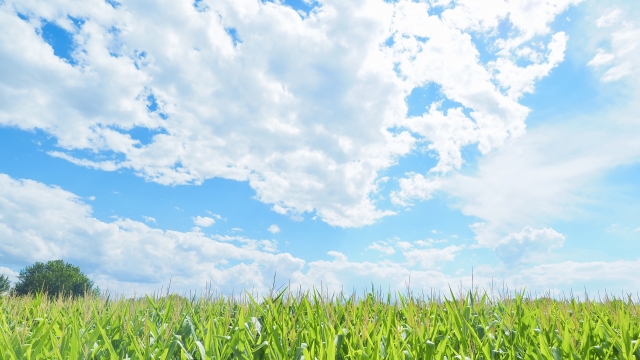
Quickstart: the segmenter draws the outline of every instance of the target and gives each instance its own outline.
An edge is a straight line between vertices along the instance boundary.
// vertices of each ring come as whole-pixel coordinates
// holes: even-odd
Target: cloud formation
[[[608,9],[605,14],[599,17],[596,21],[596,26],[609,37],[607,46],[608,50],[604,48],[599,48],[597,54],[589,61],[588,65],[603,71],[600,79],[604,82],[610,82],[619,80],[629,77],[638,78],[640,75],[640,66],[637,59],[640,54],[640,24],[634,19],[624,13],[622,9],[618,8]]]
[[[157,224],[157,222],[155,218],[154,217],[146,216],[143,215],[142,217],[145,221],[147,223],[152,223]]]
[[[278,225],[272,224],[267,229],[267,231],[273,234],[279,233],[281,231]]]
[[[433,173],[445,173],[462,165],[460,148],[475,145],[484,153],[523,133],[528,109],[517,102],[520,95],[532,91],[535,82],[562,60],[566,35],[555,33],[547,43],[535,37],[550,34],[548,23],[575,1],[538,0],[525,3],[497,0],[480,10],[470,1],[451,2],[439,17],[431,13],[439,4],[404,0],[393,3],[377,0],[340,1],[323,0],[305,17],[278,2],[238,1],[175,1],[159,6],[142,6],[139,2],[122,0],[117,7],[101,0],[51,2],[4,0],[0,6],[0,85],[0,124],[28,130],[40,129],[57,139],[57,147],[48,153],[79,165],[109,171],[126,168],[147,179],[163,184],[197,184],[214,177],[248,181],[260,201],[272,204],[275,211],[297,217],[306,212],[314,212],[332,226],[360,227],[396,212],[379,208],[373,199],[378,190],[379,173],[424,144],[439,157]],[[435,83],[444,99],[459,104],[448,110],[436,102],[421,116],[407,118],[406,98],[413,89]],[[45,27],[54,26],[67,33],[72,42],[68,55],[46,43]],[[400,191],[394,203],[405,204],[413,197],[428,198],[427,192]],[[470,33],[491,39],[487,47],[479,50]],[[496,62],[481,60],[480,52],[495,51]],[[497,34],[500,24],[511,24],[514,30],[506,35]],[[523,68],[514,64],[523,57],[533,64]]]
[[[150,228],[144,223],[125,218],[106,223],[92,217],[92,208],[74,194],[57,187],[30,180],[17,180],[0,173],[0,258],[3,264],[0,270],[14,281],[18,270],[37,261],[46,261],[60,258],[79,266],[103,289],[130,295],[154,292],[171,282],[171,288],[178,292],[203,289],[207,284],[224,294],[246,290],[265,292],[272,286],[275,273],[277,286],[284,285],[306,288],[323,286],[330,291],[358,291],[374,285],[401,291],[409,286],[416,291],[447,291],[461,283],[468,289],[471,283],[470,275],[454,276],[446,275],[434,267],[454,260],[459,253],[468,250],[454,245],[443,248],[431,247],[441,241],[431,240],[413,242],[395,241],[395,246],[402,251],[403,260],[351,261],[341,252],[331,251],[329,260],[301,259],[279,251],[275,241],[252,239],[240,236],[206,235],[199,231],[181,232]],[[513,289],[523,287],[533,291],[542,291],[549,288],[566,289],[584,284],[598,288],[599,282],[606,281],[610,290],[640,286],[636,275],[640,270],[640,260],[608,262],[567,262],[518,268],[508,268],[481,266],[476,269],[474,283],[489,289],[492,280],[502,280]],[[541,243],[537,250],[559,243],[559,236],[551,229],[536,230],[526,229],[521,233],[506,239],[506,244],[519,243]]]
[[[285,253],[274,253],[276,244],[267,240],[254,240],[239,236],[205,235],[198,231],[187,232],[167,231],[150,228],[144,223],[120,217],[109,224],[91,217],[91,207],[83,203],[79,197],[62,189],[29,180],[16,180],[0,173],[0,256],[5,266],[21,268],[36,261],[46,261],[60,258],[78,265],[103,289],[108,288],[112,291],[139,292],[152,292],[167,284],[170,278],[175,289],[200,290],[208,283],[223,292],[253,288],[257,291],[264,291],[275,274],[282,274],[287,281],[298,282],[305,261]]]
[[[214,219],[210,217],[204,217],[198,216],[193,219],[194,224],[198,226],[204,227],[208,227],[214,224],[215,224],[215,219]]]
[[[599,50],[593,47],[593,56],[586,61],[603,82],[616,82],[613,95],[616,101],[596,114],[583,114],[555,119],[531,129],[516,141],[508,141],[502,148],[479,159],[477,169],[471,173],[456,173],[445,179],[439,179],[438,189],[456,198],[455,204],[464,214],[482,220],[472,225],[479,245],[494,248],[502,243],[508,234],[517,233],[527,226],[537,229],[547,227],[550,221],[565,221],[589,214],[588,206],[598,199],[601,207],[621,207],[622,203],[611,204],[609,198],[625,199],[625,195],[616,195],[620,189],[613,188],[602,180],[615,169],[640,164],[640,123],[638,119],[638,102],[640,90],[637,74],[639,67],[629,59],[640,54],[640,37],[628,36],[640,28],[638,21],[632,16],[616,8],[603,10],[598,7],[597,16],[585,22],[592,29],[588,36],[597,39]],[[613,79],[610,75],[622,69],[630,70],[623,77]],[[603,47],[613,49],[605,54]],[[422,183],[429,184],[430,179],[426,178]]]
[[[527,262],[531,263],[536,262],[540,263],[540,255],[548,254],[553,248],[563,247],[565,236],[550,228],[538,229],[533,229],[527,226],[520,232],[510,234],[501,240],[495,250],[498,257],[506,264],[512,264],[520,262]]]
[[[394,248],[383,241],[379,241],[381,242],[374,242],[370,244],[367,248],[368,249],[375,250],[380,252],[383,254],[387,255],[391,255],[395,253],[396,252]]]

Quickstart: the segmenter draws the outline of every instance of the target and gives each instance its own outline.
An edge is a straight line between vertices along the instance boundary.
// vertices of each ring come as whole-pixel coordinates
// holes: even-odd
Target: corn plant
[[[316,291],[294,293],[284,290],[267,296],[217,297],[149,296],[133,299],[89,296],[82,298],[52,298],[41,295],[0,297],[0,359],[321,359],[536,359],[635,359],[640,360],[640,306],[634,301],[607,298],[603,301],[556,300],[549,298],[529,298],[519,294],[510,298],[494,299],[476,292],[442,299],[371,291],[363,295],[327,294]]]

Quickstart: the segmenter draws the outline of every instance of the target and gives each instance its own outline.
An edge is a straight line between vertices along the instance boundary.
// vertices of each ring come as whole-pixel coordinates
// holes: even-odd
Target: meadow
[[[246,294],[234,297],[214,296],[188,297],[164,294],[133,299],[101,297],[51,298],[43,295],[0,297],[0,359],[349,359],[640,359],[640,304],[629,297],[625,299],[608,297],[597,300],[535,298],[518,294],[494,298],[477,292],[439,297],[395,294],[372,291],[361,295],[325,294],[317,291],[297,292],[282,290],[260,298]]]

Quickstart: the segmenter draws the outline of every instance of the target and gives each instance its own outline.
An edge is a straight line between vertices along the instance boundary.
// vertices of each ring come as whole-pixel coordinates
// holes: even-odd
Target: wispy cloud
[[[501,240],[495,250],[499,258],[505,263],[511,264],[525,261],[541,263],[541,257],[549,253],[552,249],[562,247],[566,237],[553,229],[549,228],[539,229],[533,229],[527,226],[520,232],[510,234]]]
[[[368,249],[375,250],[380,252],[386,255],[391,255],[395,253],[395,249],[391,246],[384,242],[373,242],[366,248]]]
[[[630,77],[636,78],[640,77],[640,66],[637,61],[638,56],[640,56],[640,22],[623,13],[620,8],[614,8],[609,10],[596,20],[597,27],[610,34],[609,36],[607,50],[599,48],[596,55],[589,61],[588,65],[603,71],[600,79],[604,82],[610,82],[619,80]]]
[[[155,218],[148,216],[143,215],[142,217],[145,221],[147,223],[156,223],[157,225],[157,222]]]
[[[212,217],[218,220],[222,220],[226,221],[226,219],[221,216],[221,215],[213,213],[214,212],[208,211],[206,212]]]

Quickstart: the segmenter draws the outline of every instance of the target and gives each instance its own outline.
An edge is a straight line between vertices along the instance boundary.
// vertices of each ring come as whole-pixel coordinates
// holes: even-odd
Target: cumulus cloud
[[[92,217],[90,207],[82,202],[79,197],[62,189],[29,180],[16,180],[0,173],[0,253],[4,267],[20,268],[36,261],[45,261],[61,258],[78,265],[103,288],[108,288],[112,291],[140,292],[150,292],[158,289],[172,278],[172,284],[176,289],[197,290],[209,283],[223,292],[241,288],[265,290],[275,274],[284,274],[280,281],[299,282],[300,271],[306,262],[285,253],[273,253],[277,248],[274,242],[266,240],[256,240],[239,237],[214,235],[209,237],[199,232],[165,231],[151,228],[141,222],[119,218],[108,224]]]
[[[439,162],[427,175],[411,173],[399,181],[400,189],[392,193],[391,198],[396,205],[409,206],[412,200],[428,200],[439,185],[439,174],[445,174],[462,167],[463,161],[461,149],[475,143],[483,154],[503,145],[507,139],[522,136],[525,132],[525,120],[530,110],[517,102],[524,93],[533,93],[535,82],[549,74],[551,70],[564,60],[567,38],[564,32],[554,33],[548,43],[530,40],[550,33],[549,23],[559,14],[578,1],[537,1],[524,3],[495,0],[490,4],[459,0],[453,8],[443,11],[441,23],[434,17],[424,16],[421,7],[428,6],[423,3],[399,3],[396,17],[399,28],[410,29],[413,37],[399,31],[394,39],[399,45],[393,47],[400,59],[399,68],[407,78],[419,84],[438,83],[445,98],[458,104],[444,110],[442,102],[433,102],[423,115],[404,119],[401,124],[418,136],[419,141],[429,143],[426,147],[437,155]],[[497,59],[484,64],[479,61],[479,55],[469,35],[459,30],[478,31],[486,35],[496,33],[500,24],[510,24],[514,29],[514,37],[494,39]],[[525,66],[517,65],[523,60],[531,64]]]
[[[566,237],[551,228],[535,229],[528,226],[521,231],[516,233],[512,233],[503,238],[495,249],[497,256],[505,263],[511,264],[519,262],[525,262],[540,261],[540,255],[548,254],[554,248],[562,247]]]
[[[57,187],[30,180],[17,180],[0,173],[0,258],[3,264],[0,272],[15,280],[17,270],[36,261],[46,261],[60,258],[80,266],[101,288],[130,295],[155,292],[171,280],[172,289],[179,291],[200,290],[207,284],[225,294],[245,290],[267,292],[273,283],[274,273],[278,285],[307,288],[322,285],[330,291],[362,290],[373,284],[399,292],[409,287],[416,290],[448,292],[449,287],[462,283],[468,289],[471,283],[470,275],[449,276],[434,268],[438,265],[455,259],[462,246],[450,246],[440,249],[414,249],[410,243],[397,242],[407,261],[352,261],[343,253],[332,250],[328,254],[332,259],[307,261],[278,251],[277,242],[236,236],[215,235],[207,236],[200,232],[178,232],[151,228],[142,222],[119,218],[109,223],[93,218],[90,207],[74,194]],[[503,279],[507,285],[542,291],[552,286],[560,289],[581,288],[586,281],[598,289],[598,281],[616,285],[606,287],[612,290],[640,286],[636,275],[640,270],[640,260],[608,262],[568,262],[513,269],[477,267],[474,282],[488,289],[492,279]]]
[[[378,190],[379,173],[425,143],[440,159],[433,173],[445,173],[461,166],[460,147],[477,146],[484,153],[502,145],[508,138],[523,135],[528,109],[516,101],[520,94],[532,91],[534,83],[562,59],[564,35],[556,33],[549,43],[535,37],[549,34],[548,24],[574,1],[537,0],[524,3],[501,1],[480,8],[471,1],[457,1],[439,16],[431,15],[428,2],[365,0],[350,2],[323,0],[316,9],[303,17],[288,6],[275,2],[202,1],[199,5],[183,1],[148,7],[126,0],[114,7],[102,0],[49,2],[7,0],[0,3],[0,56],[4,60],[0,76],[0,124],[28,130],[39,128],[57,140],[57,147],[48,153],[78,165],[107,171],[128,168],[146,179],[163,184],[197,184],[215,177],[247,181],[256,192],[256,199],[273,205],[273,210],[300,220],[304,212],[313,212],[333,226],[356,227],[369,224],[396,212],[378,208],[372,197]],[[443,109],[436,103],[422,116],[407,118],[406,98],[413,89],[436,83],[445,98],[459,104],[457,109]],[[66,30],[74,43],[68,58],[61,58],[42,36],[43,27],[51,25]],[[510,64],[509,68],[481,62],[471,32],[479,32],[495,41],[486,49]],[[429,189],[400,191],[394,202],[403,206],[412,198],[427,199]],[[500,23],[510,22],[515,30],[504,39],[496,35]],[[521,69],[512,61],[524,56],[536,64]],[[411,180],[400,186],[412,187]]]
[[[278,225],[272,224],[267,229],[267,231],[273,234],[279,233],[281,231]]]
[[[534,93],[534,82],[546,76],[551,72],[551,70],[564,60],[564,54],[568,37],[564,32],[558,32],[552,36],[547,48],[547,54],[543,55],[539,51],[528,48],[521,49],[520,55],[533,63],[524,67],[516,65],[516,59],[511,59],[504,57],[490,63],[489,65],[495,73],[495,78],[501,87],[506,90],[509,97],[516,99],[520,98],[524,93]]]
[[[484,32],[494,32],[500,23],[506,21],[508,16],[509,24],[517,31],[518,36],[502,40],[498,44],[508,52],[539,34],[548,34],[550,30],[549,25],[557,15],[565,11],[569,6],[579,4],[583,0],[551,0],[521,1],[491,0],[484,2],[479,2],[471,0],[458,0],[455,7],[444,11],[443,16],[460,28],[465,29],[469,28]]]
[[[399,179],[400,190],[394,191],[391,194],[391,199],[394,204],[405,206],[411,205],[411,200],[428,200],[432,198],[433,194],[440,186],[440,179],[430,179],[421,174],[412,173],[414,174],[405,174],[409,177]]]
[[[210,217],[204,217],[198,216],[192,219],[195,225],[203,227],[208,227],[214,224],[215,224],[215,219],[214,219]]]
[[[508,137],[521,135],[524,131],[524,121],[528,113],[528,109],[502,93],[491,81],[491,74],[485,65],[479,61],[478,52],[469,35],[451,26],[437,17],[428,15],[426,3],[400,2],[397,7],[393,25],[398,29],[394,37],[393,54],[397,60],[399,70],[416,86],[422,86],[429,83],[439,84],[444,97],[460,104],[460,109],[471,109],[467,123],[471,123],[470,127],[476,129],[473,133],[473,142],[478,144],[479,149],[484,152],[502,144]],[[466,132],[458,134],[446,131],[448,126],[428,126],[431,121],[440,121],[439,117],[414,117],[402,120],[403,125],[409,127],[427,141],[438,142],[438,136],[446,137],[440,141],[464,143],[469,136]],[[444,154],[437,153],[441,158]],[[424,127],[424,131],[417,130]]]

